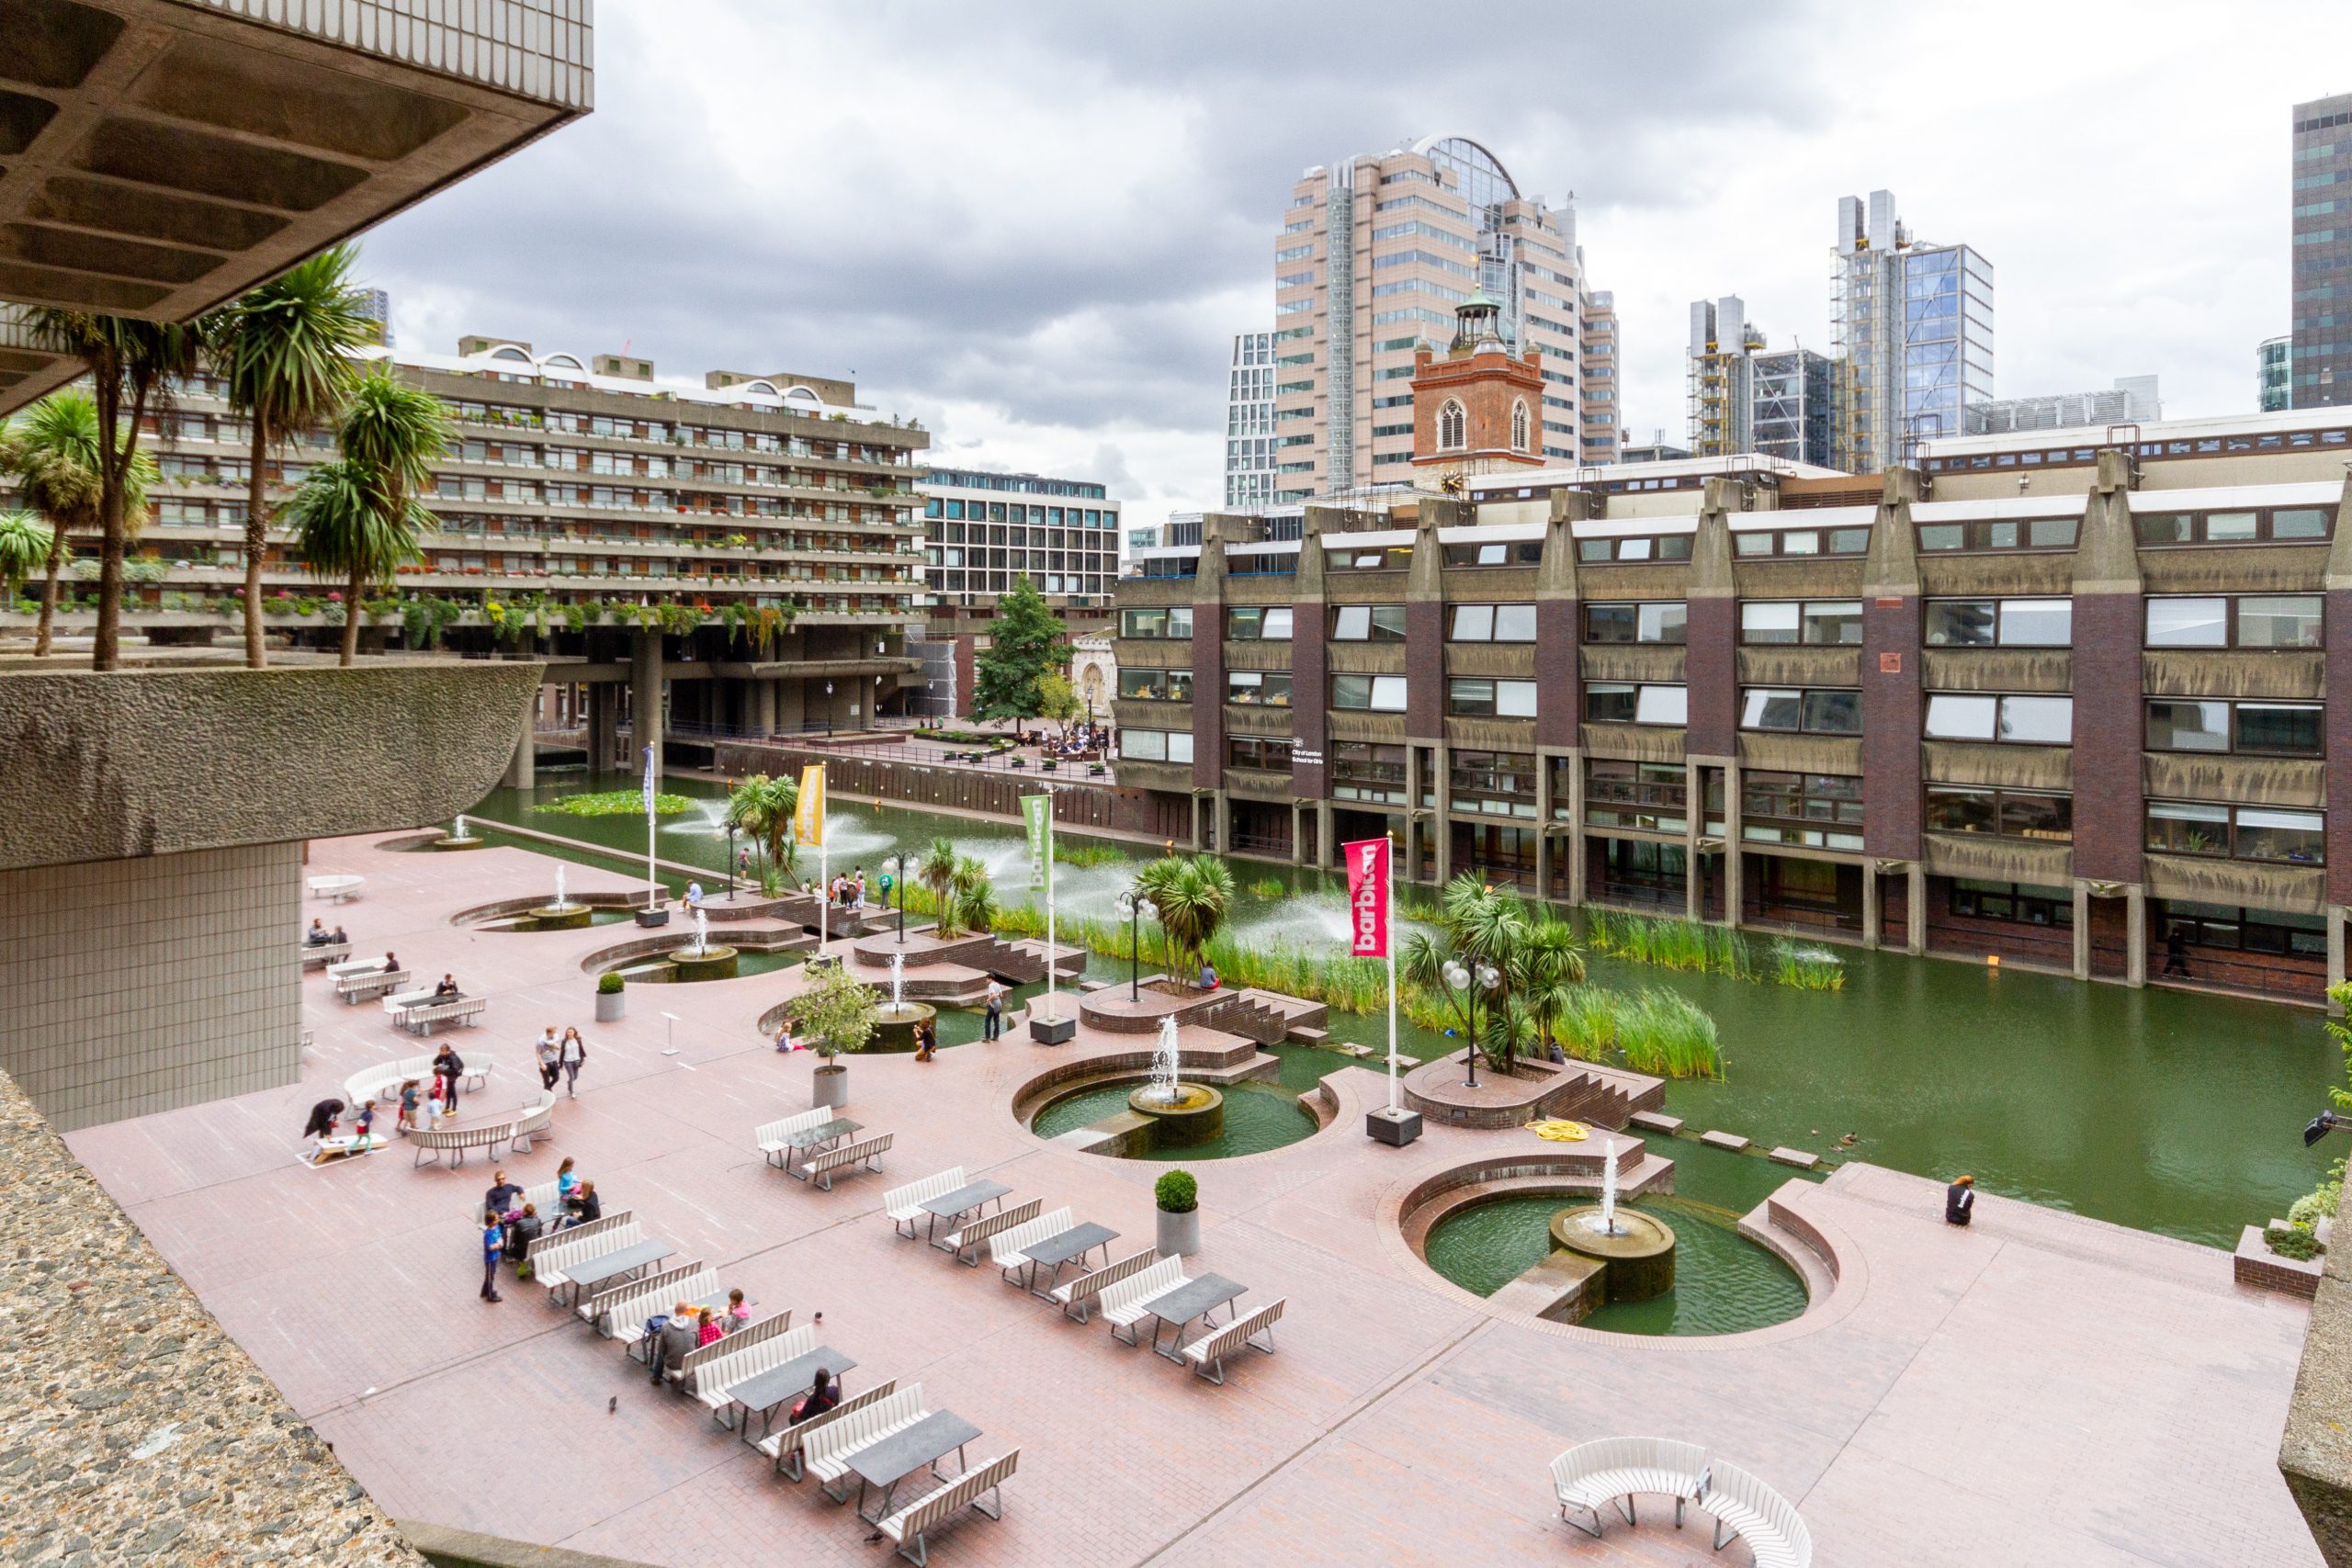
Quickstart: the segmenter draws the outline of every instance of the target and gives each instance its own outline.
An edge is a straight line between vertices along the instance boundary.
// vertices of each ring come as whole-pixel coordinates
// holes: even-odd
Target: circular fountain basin
[[[537,908],[526,912],[530,929],[539,931],[553,931],[586,928],[592,924],[594,910],[584,903],[568,902],[561,906],[551,905]]]
[[[917,1048],[916,1034],[919,1027],[933,1021],[936,1015],[936,1009],[929,1004],[916,1002],[887,1003],[879,1004],[876,1010],[876,1032],[870,1049],[881,1052],[910,1052]]]
[[[714,945],[699,951],[690,948],[673,949],[663,956],[675,969],[674,978],[679,981],[703,981],[735,977],[738,973],[738,950],[733,946]]]
[[[1553,1247],[1605,1265],[1607,1299],[1612,1303],[1648,1301],[1674,1289],[1677,1238],[1672,1229],[1655,1217],[1620,1203],[1614,1211],[1614,1231],[1603,1231],[1600,1206],[1575,1206],[1558,1211],[1549,1222]]]
[[[1164,1098],[1160,1087],[1148,1084],[1132,1090],[1127,1097],[1130,1110],[1155,1122],[1154,1141],[1160,1147],[1187,1146],[1212,1142],[1224,1133],[1225,1096],[1216,1088],[1195,1082],[1179,1082],[1173,1101]]]
[[[446,833],[431,842],[430,848],[435,851],[462,851],[479,849],[488,841],[478,836],[469,834],[461,837]]]

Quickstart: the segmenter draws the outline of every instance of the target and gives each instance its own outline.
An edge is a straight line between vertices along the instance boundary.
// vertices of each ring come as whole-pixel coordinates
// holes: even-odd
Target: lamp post
[[[1483,964],[1465,964],[1457,960],[1447,960],[1441,974],[1449,990],[1460,990],[1464,995],[1464,1022],[1470,1043],[1464,1058],[1467,1070],[1464,1087],[1475,1089],[1477,1085],[1476,1071],[1477,1043],[1476,1025],[1477,993],[1481,990],[1491,992],[1499,987],[1500,973],[1494,965]]]
[[[832,735],[832,708],[833,682],[830,680],[824,682],[824,693],[826,700],[826,732],[829,744]]]
[[[731,816],[726,823],[726,831],[729,847],[728,859],[728,883],[726,899],[730,904],[735,901],[737,857],[736,840],[738,830],[738,825]]]
[[[1160,912],[1154,902],[1132,890],[1120,894],[1116,906],[1117,915],[1131,921],[1131,1003],[1139,1005],[1139,925],[1145,919],[1158,920]]]

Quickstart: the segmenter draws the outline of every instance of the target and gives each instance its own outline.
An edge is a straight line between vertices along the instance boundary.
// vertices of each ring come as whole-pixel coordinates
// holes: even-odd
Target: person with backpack
[[[680,1302],[653,1335],[649,1353],[650,1367],[650,1382],[658,1385],[664,1381],[665,1371],[675,1366],[700,1345],[700,1333],[695,1308],[691,1303]]]
[[[526,1202],[519,1216],[506,1225],[506,1254],[510,1261],[519,1266],[523,1265],[526,1257],[529,1243],[544,1235],[544,1223],[538,1214],[535,1204]]]

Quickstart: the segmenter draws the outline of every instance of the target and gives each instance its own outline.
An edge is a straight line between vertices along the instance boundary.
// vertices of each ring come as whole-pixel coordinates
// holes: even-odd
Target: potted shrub
[[[1159,1175],[1154,1188],[1157,1209],[1157,1250],[1163,1256],[1191,1256],[1199,1250],[1199,1223],[1196,1179],[1188,1172],[1177,1168]]]
[[[618,972],[608,972],[600,976],[597,986],[594,1015],[596,1021],[605,1022],[618,1021],[625,1016],[625,980]]]
[[[812,1077],[811,1107],[839,1108],[847,1104],[847,1067],[838,1057],[865,1049],[876,1032],[876,993],[854,977],[839,963],[808,966],[813,973],[809,987],[793,1002],[794,1021],[821,1059]]]

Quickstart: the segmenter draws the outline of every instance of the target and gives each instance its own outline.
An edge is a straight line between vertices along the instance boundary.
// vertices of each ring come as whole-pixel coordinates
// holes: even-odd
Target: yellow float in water
[[[1584,1141],[1588,1136],[1589,1130],[1585,1124],[1572,1120],[1555,1118],[1533,1121],[1525,1125],[1539,1137],[1553,1141]]]

